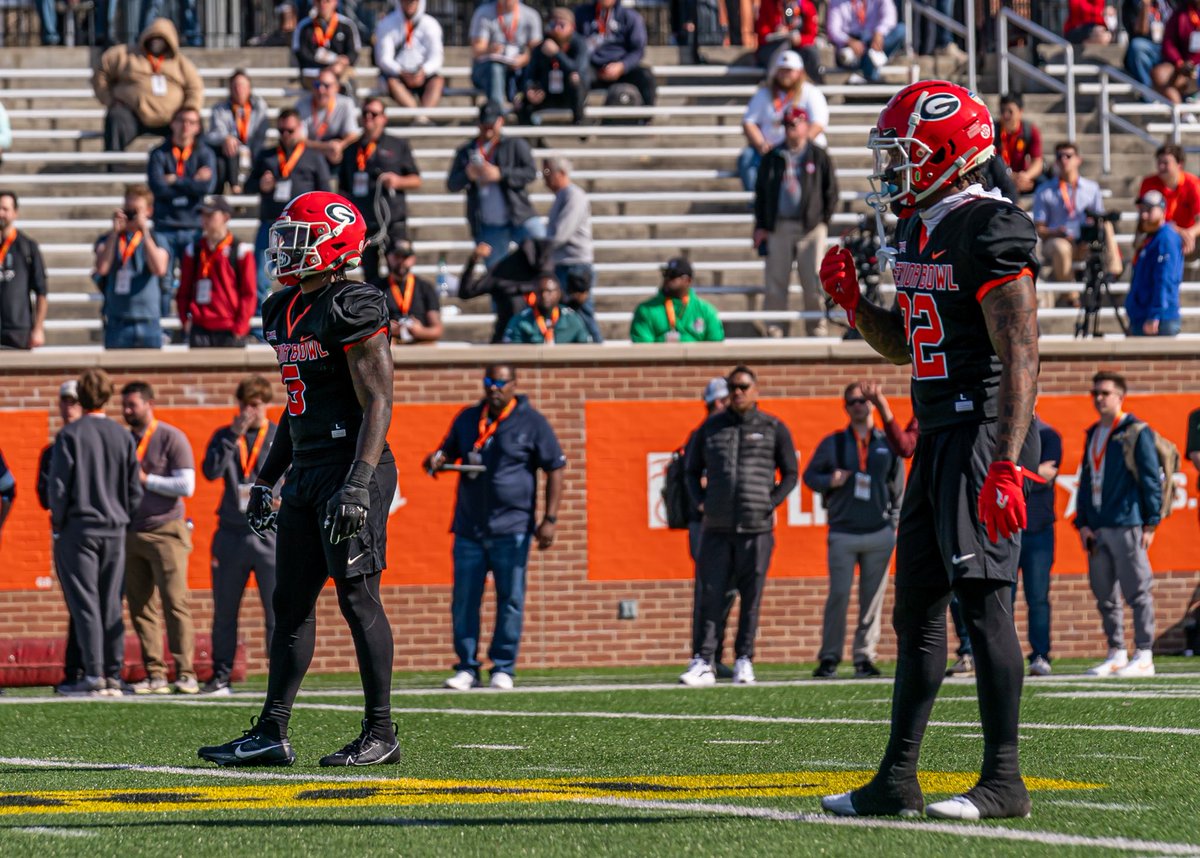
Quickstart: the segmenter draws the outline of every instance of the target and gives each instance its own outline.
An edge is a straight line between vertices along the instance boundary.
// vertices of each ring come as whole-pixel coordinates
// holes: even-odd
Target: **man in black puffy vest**
[[[705,421],[688,447],[686,466],[688,491],[694,504],[703,514],[701,543],[696,572],[700,581],[697,638],[700,648],[679,681],[694,687],[714,685],[716,678],[712,663],[719,641],[717,630],[723,617],[724,593],[735,588],[739,595],[739,622],[735,643],[734,684],[749,684],[755,681],[752,663],[760,603],[773,547],[774,510],[797,484],[798,468],[793,440],[787,427],[777,418],[758,410],[756,376],[748,367],[738,366],[728,376],[730,407]]]

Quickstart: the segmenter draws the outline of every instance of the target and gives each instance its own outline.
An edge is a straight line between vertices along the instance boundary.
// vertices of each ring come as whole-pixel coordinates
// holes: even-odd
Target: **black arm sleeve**
[[[280,421],[266,459],[259,471],[256,482],[260,485],[264,485],[273,487],[285,473],[292,462],[293,452],[288,413],[285,409]]]
[[[797,484],[798,480],[798,465],[793,441],[789,430],[781,421],[777,421],[775,437],[775,456],[776,466],[780,473],[780,478],[771,491],[771,504],[776,507],[784,501]]]

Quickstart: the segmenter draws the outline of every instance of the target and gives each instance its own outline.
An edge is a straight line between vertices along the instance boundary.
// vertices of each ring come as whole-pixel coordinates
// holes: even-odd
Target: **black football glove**
[[[361,460],[353,464],[343,486],[327,503],[325,525],[329,530],[330,543],[335,545],[342,541],[352,538],[365,526],[370,503],[368,486],[374,473],[374,467]]]
[[[247,504],[246,515],[248,523],[253,532],[261,538],[266,538],[268,534],[276,532],[277,512],[273,507],[272,489],[268,486],[255,484],[250,490]]]

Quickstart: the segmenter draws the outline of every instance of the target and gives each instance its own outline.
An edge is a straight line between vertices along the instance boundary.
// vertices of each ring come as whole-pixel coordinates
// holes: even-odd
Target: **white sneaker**
[[[979,809],[965,796],[961,795],[925,806],[925,815],[933,818],[969,821],[978,821],[981,817]]]
[[[752,661],[746,657],[740,657],[736,659],[733,671],[733,684],[752,684],[756,682]]]
[[[868,84],[867,80],[862,74],[855,73],[848,76],[846,83],[851,86],[858,86]]]
[[[1137,650],[1126,666],[1116,671],[1116,676],[1123,678],[1141,678],[1152,677],[1156,674],[1152,658],[1152,652],[1148,650]]]
[[[502,672],[492,672],[490,679],[489,687],[493,689],[502,690],[512,690],[514,686],[513,678],[510,674]]]
[[[1115,677],[1119,671],[1127,666],[1129,662],[1127,651],[1123,649],[1110,649],[1106,661],[1086,671],[1086,675],[1098,677]]]
[[[477,677],[469,671],[461,670],[443,682],[443,687],[450,689],[461,691],[466,691],[478,685]]]
[[[699,656],[694,656],[690,663],[688,669],[680,676],[679,683],[692,687],[702,687],[715,685],[716,677],[710,664]]]
[[[1029,676],[1049,676],[1051,673],[1051,666],[1047,659],[1041,656],[1037,656],[1030,662],[1029,671]]]

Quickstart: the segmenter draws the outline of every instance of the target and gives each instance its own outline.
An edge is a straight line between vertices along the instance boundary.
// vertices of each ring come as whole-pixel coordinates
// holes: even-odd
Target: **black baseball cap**
[[[232,210],[228,202],[223,195],[214,195],[206,198],[199,208],[201,213],[207,213],[220,212],[228,216],[232,216]]]
[[[668,279],[683,276],[694,277],[694,270],[689,260],[683,257],[675,257],[670,259],[663,265],[661,270],[664,277]]]
[[[387,255],[398,255],[402,257],[407,257],[416,254],[412,242],[406,239],[398,239],[391,242],[388,246],[386,251]]]
[[[499,103],[492,101],[488,101],[480,107],[478,123],[482,125],[490,125],[504,117],[505,113],[504,109]]]

